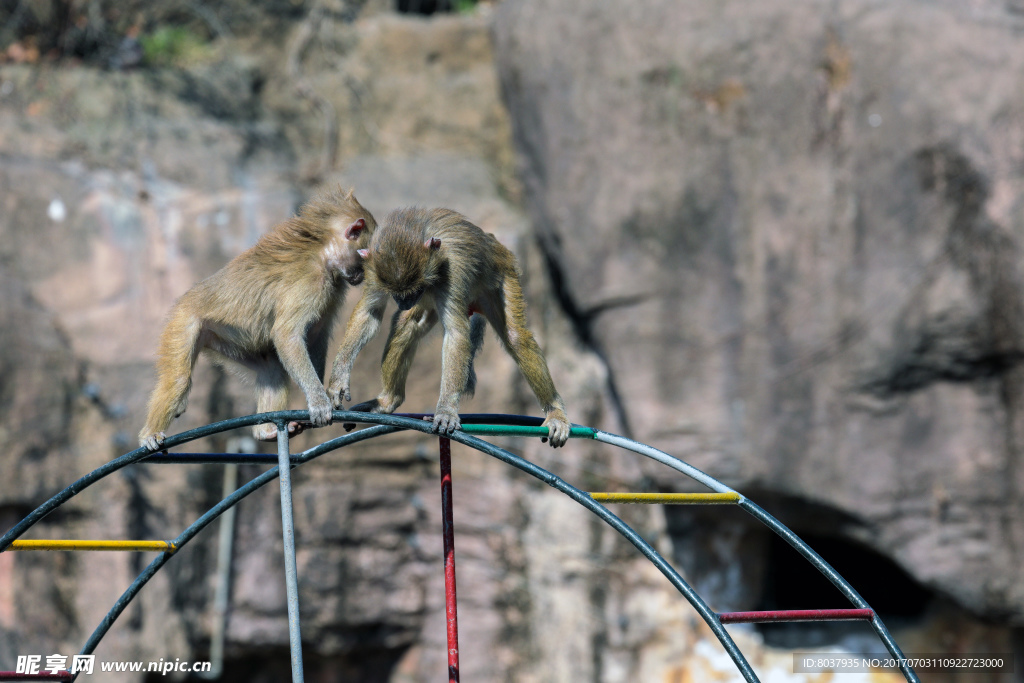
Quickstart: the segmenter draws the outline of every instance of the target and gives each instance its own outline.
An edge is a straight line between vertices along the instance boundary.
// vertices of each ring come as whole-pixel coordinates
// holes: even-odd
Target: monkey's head
[[[400,310],[407,310],[413,307],[427,291],[438,284],[442,259],[440,254],[441,240],[435,236],[422,240],[421,234],[391,220],[390,214],[381,229],[374,233],[369,248],[360,250],[360,254],[366,262],[367,267],[372,269],[378,285],[393,297]]]
[[[322,191],[301,208],[300,215],[307,224],[325,227],[341,238],[330,240],[324,254],[328,267],[351,285],[359,285],[364,279],[363,257],[358,252],[367,246],[377,225],[371,213],[362,206],[354,196],[354,190],[343,191],[340,187],[334,190]]]

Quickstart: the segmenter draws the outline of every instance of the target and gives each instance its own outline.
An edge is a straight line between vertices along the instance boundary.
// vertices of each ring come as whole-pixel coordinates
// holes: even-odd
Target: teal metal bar
[[[474,435],[536,437],[548,437],[548,427],[515,425],[479,424],[463,424],[460,429],[463,433]],[[570,438],[594,438],[597,430],[587,427],[574,426],[570,430]]]

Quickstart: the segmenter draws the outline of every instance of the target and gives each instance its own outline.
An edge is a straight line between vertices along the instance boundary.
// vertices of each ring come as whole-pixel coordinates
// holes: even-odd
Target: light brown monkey
[[[323,192],[301,208],[298,215],[279,224],[221,270],[192,287],[175,303],[160,342],[157,364],[157,384],[150,398],[147,422],[139,435],[140,445],[156,451],[165,439],[164,429],[186,409],[194,365],[200,351],[206,351],[218,362],[225,362],[254,371],[258,412],[287,409],[289,375],[304,392],[314,426],[331,424],[332,405],[322,384],[330,335],[348,285],[358,285],[365,275],[359,250],[365,247],[377,225],[372,215],[360,205],[351,192]],[[277,427],[265,423],[254,428],[256,439],[276,439]],[[289,423],[289,434],[301,432],[301,424]]]
[[[393,319],[382,362],[383,393],[363,407],[373,412],[392,413],[404,400],[407,375],[419,340],[440,320],[444,331],[441,389],[433,421],[434,431],[448,435],[460,427],[458,412],[460,395],[472,395],[476,383],[472,360],[482,342],[486,318],[517,363],[545,412],[551,446],[560,447],[566,442],[571,426],[541,351],[525,322],[525,308],[515,256],[506,247],[456,212],[445,209],[399,209],[388,214],[362,254],[365,262],[367,279],[362,296],[349,321],[344,341],[334,362],[328,392],[334,406],[340,407],[342,400],[350,401],[350,372],[356,356],[378,330],[388,296],[393,297],[399,308]]]

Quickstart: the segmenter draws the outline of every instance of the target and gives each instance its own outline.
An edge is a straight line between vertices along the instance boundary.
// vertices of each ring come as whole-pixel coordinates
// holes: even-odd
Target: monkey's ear
[[[351,241],[358,239],[361,233],[365,228],[365,221],[363,218],[359,218],[347,227],[345,231],[345,238]]]
[[[433,237],[425,241],[424,247],[430,250],[437,250],[441,247],[441,242],[440,238]]]
[[[369,256],[369,249],[365,248],[357,250],[358,255],[363,259],[366,260]]]

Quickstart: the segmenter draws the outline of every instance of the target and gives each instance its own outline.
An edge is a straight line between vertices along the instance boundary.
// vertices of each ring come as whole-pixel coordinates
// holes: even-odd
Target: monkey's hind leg
[[[556,448],[565,444],[569,437],[571,425],[565,412],[564,404],[554,385],[546,362],[537,342],[525,322],[525,304],[518,280],[513,275],[505,278],[502,290],[503,303],[499,320],[492,322],[502,341],[515,360],[542,407],[546,417],[542,425],[548,428],[550,445]]]
[[[154,451],[159,449],[165,438],[165,431],[173,420],[185,412],[192,383],[192,373],[198,354],[201,349],[200,336],[202,332],[202,322],[176,310],[162,335],[156,364],[157,382],[149,400],[147,422],[139,434],[140,445]]]
[[[475,357],[482,346],[487,322],[484,316],[479,313],[471,311],[470,328],[470,342],[471,346],[467,380],[462,395],[468,398],[474,397],[477,379],[475,371],[474,362]]]
[[[283,365],[274,357],[267,357],[254,366],[256,374],[257,413],[281,411],[288,409],[289,383],[289,377]],[[277,437],[277,427],[272,423],[264,423],[253,427],[254,438],[261,441],[275,441]],[[289,422],[287,426],[289,437],[297,435],[303,431],[303,426],[297,422]]]

